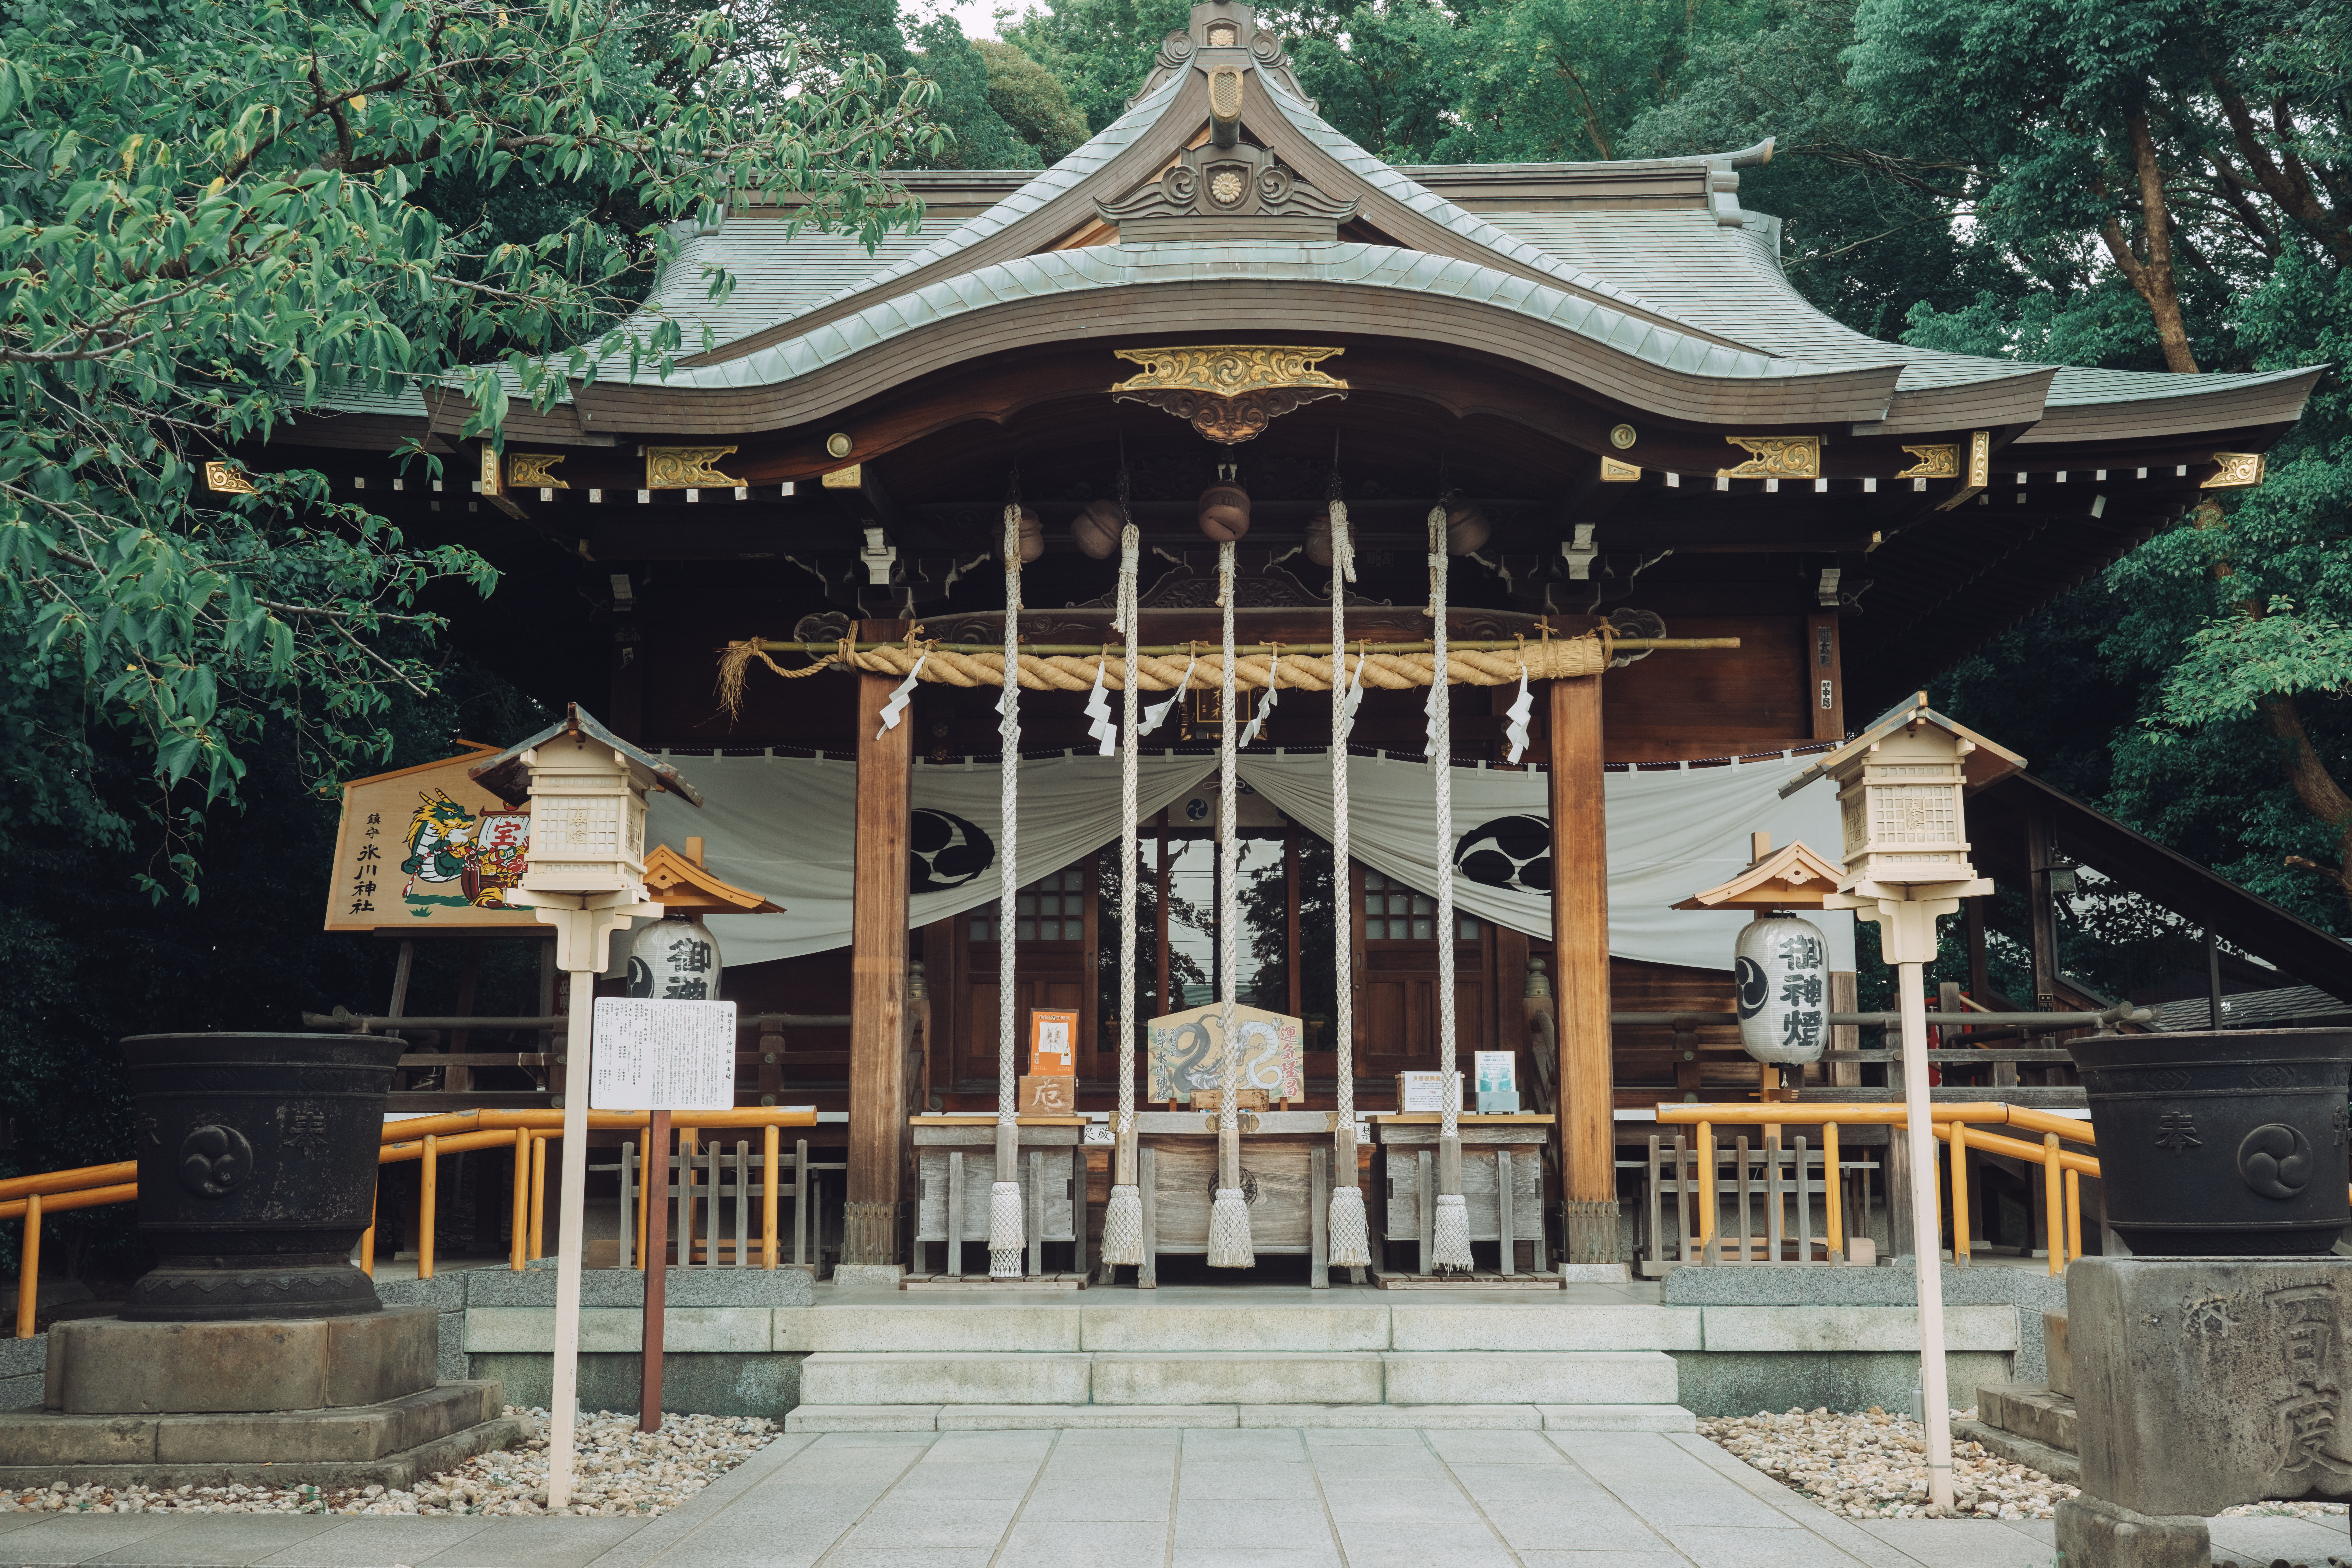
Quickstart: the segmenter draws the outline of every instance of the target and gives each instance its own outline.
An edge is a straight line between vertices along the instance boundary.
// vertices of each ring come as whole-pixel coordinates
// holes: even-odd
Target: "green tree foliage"
[[[1059,80],[1016,46],[993,39],[981,39],[971,44],[986,62],[988,102],[1016,137],[1034,152],[1039,166],[1051,166],[1087,140],[1091,132]]]
[[[1001,28],[1004,38],[1038,63],[1057,80],[1091,135],[1116,121],[1148,74],[1159,45],[1171,33],[1184,29],[1190,15],[1188,0],[1067,0],[1048,9],[1033,7]]]
[[[992,62],[965,37],[953,16],[944,14],[913,28],[913,67],[937,86],[938,99],[934,113],[950,135],[924,162],[933,167],[961,169],[1022,169],[1042,167],[1036,149],[1022,139],[992,105]]]
[[[462,434],[497,443],[510,395],[547,400],[610,355],[666,364],[677,329],[617,330],[646,272],[671,253],[670,224],[760,190],[805,193],[807,220],[876,234],[920,213],[893,200],[885,169],[939,135],[923,112],[934,89],[856,57],[803,71],[793,48],[747,45],[730,8],[669,8],[615,0],[412,0],[321,5],[293,0],[62,0],[12,7],[0,36],[0,517],[1,753],[17,784],[0,826],[45,826],[120,847],[150,826],[155,851],[140,873],[151,892],[197,885],[190,835],[208,805],[234,797],[266,733],[275,732],[312,776],[386,751],[392,695],[430,690],[428,594],[443,584],[488,593],[493,574],[464,548],[419,549],[310,471],[248,474],[249,494],[207,489],[202,467],[340,394],[387,395],[453,376],[476,406]],[[444,194],[528,193],[541,201],[526,236],[498,237],[426,203],[436,183]],[[144,771],[101,766],[99,742],[111,731],[132,737]]]

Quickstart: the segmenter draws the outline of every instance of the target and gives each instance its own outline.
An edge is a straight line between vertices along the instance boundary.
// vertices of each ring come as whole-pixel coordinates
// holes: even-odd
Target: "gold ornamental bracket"
[[[2205,489],[2252,488],[2260,486],[2264,479],[2265,461],[2263,455],[2253,453],[2215,452],[2212,459],[2218,466],[2217,471],[2200,483],[2200,488]]]
[[[1813,479],[1821,477],[1821,437],[1816,436],[1726,436],[1726,441],[1752,454],[1748,459],[1734,466],[1717,470],[1718,479],[1752,478],[1773,479]]]
[[[719,470],[713,465],[720,458],[737,453],[738,447],[647,447],[643,449],[646,465],[646,489],[732,489],[745,482]]]
[[[506,456],[506,478],[508,485],[517,488],[569,489],[568,482],[553,474],[553,466],[563,461],[567,454],[552,453],[509,452]]]
[[[1893,477],[1898,479],[1938,479],[1959,478],[1959,447],[1957,444],[1920,445],[1906,444],[1902,449],[1915,458],[1915,462],[1909,467],[1897,471]]]
[[[1639,466],[1603,455],[1600,459],[1600,478],[1601,482],[1638,482],[1643,475]]]
[[[241,470],[226,462],[208,459],[202,468],[206,490],[218,494],[255,494],[257,489]]]
[[[1937,507],[1938,511],[1950,510],[1982,493],[1990,484],[1990,431],[1979,430],[1970,433],[1967,445],[1964,474],[1958,476],[1963,481],[1958,489]]]
[[[1345,353],[1344,348],[1276,345],[1190,345],[1112,350],[1116,357],[1144,367],[1139,373],[1108,388],[1112,401],[1137,401],[1184,418],[1207,440],[1235,446],[1261,435],[1273,419],[1307,403],[1348,395],[1349,384],[1318,368],[1321,363]]]

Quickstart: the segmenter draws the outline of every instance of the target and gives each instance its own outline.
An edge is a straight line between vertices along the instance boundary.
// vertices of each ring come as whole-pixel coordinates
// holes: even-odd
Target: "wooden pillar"
[[[903,1151],[908,1108],[904,1101],[908,937],[908,846],[913,723],[909,713],[892,730],[881,731],[880,713],[898,680],[886,675],[859,674],[856,695],[857,782],[855,821],[848,1139],[843,1263],[875,1266],[898,1264]],[[860,631],[866,639],[898,635],[898,623],[868,623]]]
[[[1560,1108],[1566,1264],[1615,1263],[1619,1260],[1613,1127],[1613,1062],[1611,1033],[1601,677],[1589,676],[1551,681],[1549,706],[1549,799],[1553,828],[1553,906],[1556,1016],[1560,1034]]]

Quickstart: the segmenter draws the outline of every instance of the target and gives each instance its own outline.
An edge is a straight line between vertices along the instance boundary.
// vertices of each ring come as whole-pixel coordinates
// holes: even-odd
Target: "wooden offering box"
[[[1318,1111],[1241,1111],[1243,1181],[1249,1205],[1253,1249],[1258,1256],[1305,1255],[1310,1258],[1310,1284],[1318,1289],[1328,1286],[1328,1209],[1333,1137],[1330,1114]],[[1142,1199],[1146,1261],[1139,1270],[1139,1286],[1155,1288],[1159,1255],[1205,1255],[1217,1175],[1217,1112],[1213,1103],[1192,1110],[1138,1113],[1138,1181]]]
[[[1547,1269],[1543,1196],[1542,1150],[1551,1136],[1556,1117],[1539,1113],[1482,1115],[1465,1113],[1459,1119],[1465,1196],[1471,1241],[1499,1243],[1500,1273],[1517,1274],[1515,1241],[1532,1243],[1532,1269],[1540,1275]],[[1433,1243],[1433,1201],[1441,1117],[1433,1113],[1370,1113],[1380,1149],[1386,1196],[1377,1220],[1386,1243],[1413,1245],[1418,1273],[1427,1274]]]
[[[985,1274],[991,1195],[995,1178],[996,1117],[992,1114],[920,1116],[912,1120],[918,1177],[915,1276],[924,1275],[931,1244],[941,1244],[942,1258],[937,1278],[951,1279],[961,1274],[964,1244],[980,1246],[980,1273]],[[1081,1142],[1084,1117],[1029,1117],[1018,1120],[1018,1171],[1024,1205],[1025,1273],[1033,1281],[1044,1275],[1043,1247],[1046,1242],[1075,1243],[1071,1279],[1085,1275],[1087,1243],[1081,1216],[1087,1173],[1086,1151]]]

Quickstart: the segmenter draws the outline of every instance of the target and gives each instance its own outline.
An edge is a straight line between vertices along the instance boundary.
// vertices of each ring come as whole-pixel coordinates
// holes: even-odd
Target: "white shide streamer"
[[[904,681],[895,688],[879,712],[880,729],[877,731],[876,740],[898,726],[909,704],[928,656],[919,657]]]

